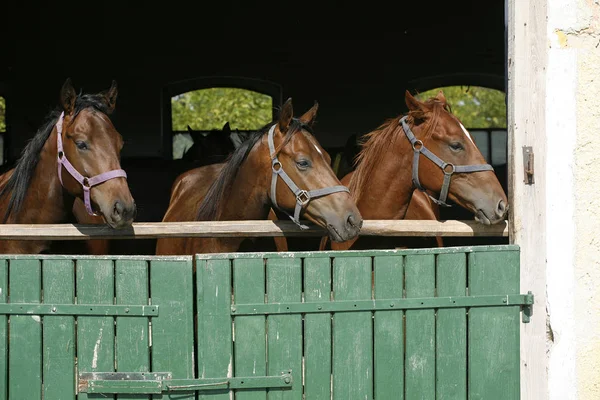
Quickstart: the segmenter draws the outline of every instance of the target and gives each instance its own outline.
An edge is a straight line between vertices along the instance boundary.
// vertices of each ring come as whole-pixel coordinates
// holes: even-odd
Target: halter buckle
[[[420,140],[415,140],[412,144],[413,151],[417,151],[419,152],[422,150],[423,146],[423,142]]]
[[[444,174],[448,175],[452,175],[455,171],[455,169],[456,169],[454,165],[450,163],[446,163],[442,168]],[[446,170],[449,168],[450,166],[450,170]]]
[[[301,191],[297,193],[296,197],[297,203],[301,205],[302,206],[306,205],[310,200],[311,198],[309,193],[305,190],[299,190]]]

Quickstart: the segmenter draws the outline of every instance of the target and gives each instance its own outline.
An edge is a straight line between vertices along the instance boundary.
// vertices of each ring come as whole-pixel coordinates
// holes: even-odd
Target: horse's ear
[[[67,78],[63,85],[61,89],[61,102],[65,115],[69,115],[73,113],[75,106],[77,95],[73,86],[70,78]]]
[[[108,107],[108,112],[109,114],[113,112],[115,108],[117,96],[118,94],[117,81],[113,80],[110,88],[106,91],[102,92],[102,94],[105,98],[106,103]]]
[[[300,121],[309,126],[312,127],[315,121],[318,108],[318,102],[315,101],[314,105],[304,114],[299,118]]]
[[[195,133],[194,132],[194,131],[188,124],[187,126],[187,130],[189,134]]]
[[[440,90],[436,96],[435,98],[440,102],[445,105],[447,104],[447,101],[444,94],[442,90]]]
[[[226,122],[222,129],[223,133],[228,135],[229,134],[231,133],[231,129],[229,123],[230,122]]]
[[[293,112],[292,99],[288,98],[284,104],[280,113],[278,123],[280,132],[285,133],[288,129],[293,117]]]
[[[406,89],[405,97],[405,101],[407,106],[410,111],[425,111],[425,107],[424,104],[417,99],[407,90]]]

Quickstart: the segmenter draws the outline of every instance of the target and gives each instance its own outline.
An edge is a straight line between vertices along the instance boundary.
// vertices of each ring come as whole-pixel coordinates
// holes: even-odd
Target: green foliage
[[[482,128],[506,128],[506,111],[505,96],[504,92],[497,90],[483,87],[473,86],[451,86],[447,87],[437,88],[418,94],[416,97],[422,101],[435,96],[442,90],[455,115],[460,119],[464,126],[471,129]]]
[[[272,98],[267,95],[239,88],[211,88],[188,92],[171,98],[172,110],[172,131],[187,131],[188,124],[193,130],[208,130],[221,129],[228,121],[232,129],[245,130],[257,130],[271,121],[273,117],[272,106]]]
[[[4,98],[0,96],[0,132],[4,132],[6,131],[5,114],[5,100]]]

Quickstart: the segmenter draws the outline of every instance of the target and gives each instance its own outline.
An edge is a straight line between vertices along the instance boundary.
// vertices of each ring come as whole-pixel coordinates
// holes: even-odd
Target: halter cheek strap
[[[300,223],[300,213],[303,207],[307,205],[311,199],[320,197],[339,192],[350,192],[347,187],[340,185],[307,191],[299,188],[284,170],[280,161],[278,160],[274,144],[274,134],[275,124],[270,129],[268,135],[268,142],[272,163],[272,172],[273,170],[271,185],[271,200],[275,207],[286,214],[294,222],[302,229],[308,229],[309,227]],[[296,198],[296,204],[293,216],[281,209],[278,205],[276,198],[276,187],[279,176],[294,194]]]
[[[113,170],[96,175],[90,178],[82,176],[69,161],[64,153],[62,138],[62,131],[64,119],[64,112],[63,112],[56,123],[57,133],[57,154],[58,176],[62,186],[64,187],[62,179],[62,168],[63,166],[76,181],[80,183],[83,189],[85,206],[88,213],[94,216],[99,216],[92,209],[90,198],[90,189],[94,186],[98,185],[108,180],[121,177],[126,178],[127,176],[126,172],[121,169],[117,170]]]
[[[438,200],[431,196],[427,194],[432,201],[440,206],[451,207],[446,201],[451,181],[451,178],[454,173],[468,173],[484,171],[494,171],[493,167],[489,164],[467,165],[456,166],[450,163],[446,163],[424,146],[422,141],[417,139],[406,121],[406,116],[400,119],[400,121],[406,136],[411,144],[414,152],[412,168],[413,182],[416,187],[426,193],[426,189],[420,184],[418,171],[419,167],[419,159],[421,154],[426,157],[439,167],[441,168],[444,174],[444,179]]]

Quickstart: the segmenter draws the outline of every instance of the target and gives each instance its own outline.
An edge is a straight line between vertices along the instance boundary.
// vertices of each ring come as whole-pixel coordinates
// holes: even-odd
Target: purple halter
[[[108,180],[121,177],[126,178],[127,176],[126,172],[122,169],[105,172],[90,178],[82,176],[67,159],[64,153],[62,139],[62,130],[64,118],[64,112],[63,112],[56,123],[57,133],[57,150],[58,172],[58,176],[61,183],[64,187],[62,179],[62,172],[61,167],[65,167],[72,177],[81,184],[84,194],[84,201],[87,212],[92,216],[99,216],[93,211],[90,200],[90,190],[91,188]]]

